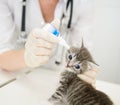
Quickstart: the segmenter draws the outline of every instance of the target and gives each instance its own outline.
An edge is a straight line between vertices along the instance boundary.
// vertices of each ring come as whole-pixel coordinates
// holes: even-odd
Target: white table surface
[[[36,70],[35,70],[31,73],[25,76],[24,75],[20,76],[19,77],[17,80],[1,88],[0,89],[0,105],[40,105],[40,102],[46,100],[54,91],[57,85],[57,81],[58,79],[56,78],[58,74],[58,72],[56,71],[44,69],[38,69]],[[120,85],[106,82],[101,81],[97,80],[96,84],[96,88],[104,92],[109,95],[109,96],[113,101],[115,105],[120,105]],[[0,71],[0,84],[1,84],[13,78],[14,76],[9,73],[8,73],[4,71]],[[16,75],[18,75],[17,73]]]

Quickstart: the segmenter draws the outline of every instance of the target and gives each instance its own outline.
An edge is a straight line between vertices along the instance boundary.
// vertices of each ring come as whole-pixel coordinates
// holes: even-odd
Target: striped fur
[[[113,105],[113,104],[109,97],[105,94],[104,93],[97,90],[91,86],[91,85],[77,77],[77,74],[83,73],[84,72],[88,70],[89,70],[89,62],[96,64],[93,60],[92,56],[91,55],[87,49],[82,44],[82,47],[80,49],[73,47],[70,48],[67,53],[66,58],[67,66],[68,68],[64,70],[65,71],[61,73],[60,86],[57,88],[55,93],[50,97],[49,101],[55,105]]]

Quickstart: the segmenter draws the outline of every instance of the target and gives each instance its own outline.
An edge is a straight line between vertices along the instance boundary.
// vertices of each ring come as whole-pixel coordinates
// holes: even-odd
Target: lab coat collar
[[[54,17],[55,18],[61,19],[62,16],[66,6],[65,0],[59,0],[59,2],[56,7]]]
[[[67,1],[68,0],[64,0],[65,4]]]
[[[66,0],[60,0],[58,1],[66,3],[68,1]]]

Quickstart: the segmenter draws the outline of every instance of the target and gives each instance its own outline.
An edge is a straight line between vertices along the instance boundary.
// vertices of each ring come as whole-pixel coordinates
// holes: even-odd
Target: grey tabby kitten
[[[93,60],[93,59],[90,53],[87,48],[85,48],[83,44],[82,44],[81,48],[78,48],[72,47],[68,50],[66,55],[67,69],[62,72],[61,74],[60,85],[56,90],[56,91],[49,99],[49,101],[55,105],[113,105],[112,101],[111,101],[107,95],[102,92],[99,91],[92,87],[91,85],[77,77],[77,74],[81,74],[88,70],[89,70],[90,64],[92,63],[96,64]]]

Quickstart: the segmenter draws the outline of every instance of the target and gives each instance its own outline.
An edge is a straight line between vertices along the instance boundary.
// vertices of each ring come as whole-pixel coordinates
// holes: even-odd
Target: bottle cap
[[[58,30],[59,30],[60,24],[60,20],[58,19],[54,19],[51,23],[51,25],[57,29]]]
[[[59,29],[58,31],[60,24],[60,20],[59,19],[55,19],[55,20],[50,23],[52,24],[49,24],[49,23],[45,25],[44,29],[51,33],[55,36],[59,37],[60,36]]]

